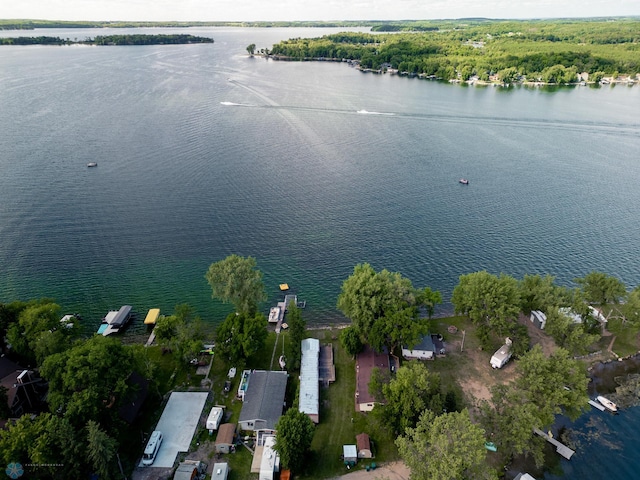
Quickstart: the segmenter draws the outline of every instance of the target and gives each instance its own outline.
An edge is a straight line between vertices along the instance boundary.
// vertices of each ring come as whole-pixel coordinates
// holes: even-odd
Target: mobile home
[[[495,369],[501,368],[508,362],[512,355],[511,350],[512,341],[507,337],[505,344],[499,350],[495,352],[491,358],[490,362],[491,366]]]

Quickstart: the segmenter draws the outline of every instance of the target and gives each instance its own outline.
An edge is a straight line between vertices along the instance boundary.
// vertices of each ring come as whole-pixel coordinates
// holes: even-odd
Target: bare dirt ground
[[[368,472],[365,470],[360,470],[337,477],[333,480],[341,479],[342,480],[408,480],[410,475],[410,470],[403,462],[397,461],[378,466],[376,469]]]
[[[458,357],[460,363],[466,365],[458,373],[459,383],[469,404],[477,407],[482,400],[491,401],[491,387],[498,384],[505,384],[516,378],[516,371],[514,362],[509,362],[502,368],[498,370],[492,369],[489,362],[493,352],[484,351],[479,349],[476,342],[470,340],[469,336],[475,333],[467,331],[466,336],[464,350],[460,351],[464,335],[459,331],[454,334],[449,334],[447,341],[447,356]],[[521,316],[519,322],[527,326],[532,345],[539,344],[546,355],[550,355],[557,348],[553,339],[534,326],[526,317]]]

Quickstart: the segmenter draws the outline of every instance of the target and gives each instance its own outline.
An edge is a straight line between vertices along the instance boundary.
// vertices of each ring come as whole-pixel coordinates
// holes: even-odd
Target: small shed
[[[206,428],[209,430],[210,434],[215,430],[217,430],[221,423],[224,412],[223,408],[214,406],[211,410],[206,423]]]
[[[358,457],[357,446],[355,445],[343,445],[343,457],[345,464],[349,465],[356,465]]]
[[[366,433],[362,433],[356,436],[357,454],[358,458],[373,458],[371,447],[370,437]]]
[[[542,330],[545,328],[547,319],[546,315],[541,311],[537,310],[533,310],[532,312],[531,310],[530,320],[536,327]]]
[[[206,464],[199,461],[185,460],[184,462],[180,463],[175,472],[173,479],[176,480],[193,480],[199,478],[200,474],[204,474],[206,471]]]
[[[214,464],[211,476],[211,480],[226,480],[228,476],[229,470],[228,463],[214,463]]]
[[[236,428],[236,424],[232,423],[227,423],[221,425],[218,430],[218,434],[215,443],[215,449],[216,453],[222,453],[229,454],[233,449],[234,441],[233,443]]]

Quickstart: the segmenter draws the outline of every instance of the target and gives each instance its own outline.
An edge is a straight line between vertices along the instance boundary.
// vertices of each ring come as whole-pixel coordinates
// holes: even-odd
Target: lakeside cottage
[[[402,356],[406,359],[411,359],[428,360],[433,359],[438,355],[444,355],[445,350],[442,336],[433,334],[426,334],[421,340],[419,344],[411,348],[405,345],[402,349]]]
[[[390,370],[390,361],[388,352],[385,347],[382,353],[375,352],[370,346],[366,346],[363,352],[359,353],[356,358],[356,386],[355,395],[356,411],[364,412],[368,412],[373,410],[376,401],[369,391],[368,387],[373,369],[377,368],[388,371]]]
[[[284,404],[288,375],[287,371],[253,371],[250,375],[247,389],[244,395],[244,400],[239,420],[240,430],[255,431],[265,430],[274,432],[276,423],[282,414]]]

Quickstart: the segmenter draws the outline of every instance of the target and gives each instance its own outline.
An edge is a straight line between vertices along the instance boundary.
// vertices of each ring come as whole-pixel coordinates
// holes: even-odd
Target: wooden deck
[[[323,385],[327,386],[331,383],[335,382],[336,378],[332,344],[330,343],[321,346],[319,358],[319,380]]]
[[[538,429],[534,429],[534,433],[538,435],[543,438],[556,447],[556,451],[565,458],[569,460],[575,452],[571,449],[565,445],[546,434]]]

